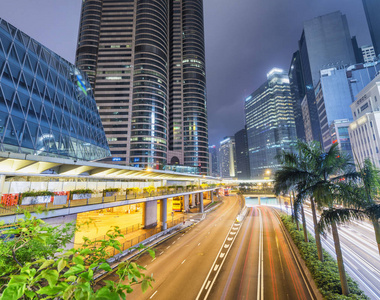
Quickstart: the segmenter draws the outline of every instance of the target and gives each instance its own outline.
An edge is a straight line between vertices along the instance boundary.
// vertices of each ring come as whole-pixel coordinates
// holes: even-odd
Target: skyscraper
[[[93,86],[96,100],[113,157],[108,161],[139,167],[161,168],[167,164],[194,166],[198,167],[200,173],[206,174],[208,167],[208,143],[207,122],[203,18],[203,0],[182,0],[178,1],[166,0],[84,0],[82,7],[76,62],[79,68],[87,72]]]
[[[209,146],[209,175],[216,177],[218,177],[220,176],[219,169],[218,150],[215,145],[211,145],[213,146]]]
[[[299,46],[304,82],[307,108],[309,112],[311,128],[305,128],[305,131],[312,132],[312,138],[317,141],[321,140],[320,126],[318,118],[318,113],[316,105],[314,89],[318,82],[320,75],[319,71],[326,68],[348,66],[356,63],[356,61],[346,16],[339,11],[317,17],[304,22],[304,28],[299,42]]]
[[[380,1],[376,0],[363,0],[363,4],[370,33],[372,41],[373,46],[377,57],[380,55],[380,20],[379,16],[380,8]]]
[[[249,180],[250,178],[250,168],[248,150],[248,146],[247,131],[245,127],[244,129],[240,130],[236,133],[235,134],[235,142],[236,164],[236,174],[238,179],[241,180]]]
[[[273,175],[279,166],[276,156],[284,150],[289,152],[297,141],[294,114],[288,76],[283,70],[275,68],[270,71],[267,75],[267,81],[249,96],[245,100],[245,115],[247,130],[251,179],[258,179],[266,177],[270,174]]]
[[[225,137],[220,143],[219,152],[219,166],[220,176],[223,178],[234,178],[236,175],[236,159],[235,144],[235,140],[233,136],[229,137]]]

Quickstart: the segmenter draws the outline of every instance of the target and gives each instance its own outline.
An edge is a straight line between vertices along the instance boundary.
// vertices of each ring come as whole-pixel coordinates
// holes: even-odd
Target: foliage
[[[107,188],[102,191],[104,192],[106,193],[107,192],[119,192],[120,190],[120,188]]]
[[[0,241],[0,268],[0,278],[3,284],[0,290],[0,299],[77,299],[126,299],[126,294],[132,292],[134,285],[140,284],[144,292],[151,284],[153,278],[141,272],[145,269],[133,261],[126,261],[119,264],[116,270],[117,279],[110,281],[104,281],[105,285],[100,288],[96,287],[95,279],[102,271],[109,272],[113,270],[107,261],[109,249],[120,251],[120,242],[116,239],[122,236],[119,229],[115,227],[114,231],[107,232],[108,240],[99,240],[91,241],[85,237],[83,246],[78,249],[64,250],[60,247],[65,245],[71,239],[70,226],[66,226],[62,229],[50,226],[44,222],[26,214],[24,219],[18,220],[14,227],[6,232],[9,238]],[[148,249],[149,254],[154,258],[154,251]]]
[[[336,261],[324,250],[324,262],[319,261],[318,258],[317,249],[314,238],[309,233],[309,243],[304,242],[302,233],[297,230],[296,226],[292,221],[290,216],[282,215],[281,218],[286,228],[290,234],[301,255],[313,277],[316,284],[321,293],[326,300],[339,299],[369,299],[364,293],[364,292],[359,289],[358,284],[347,275],[350,294],[349,296],[341,295],[342,291],[341,287],[338,267]]]
[[[69,193],[74,194],[90,194],[95,193],[90,189],[75,189],[77,190],[73,190]]]
[[[127,194],[128,192],[132,192],[136,194],[142,191],[141,190],[139,187],[133,187],[131,188],[127,188],[126,190]]]
[[[150,194],[156,190],[156,189],[152,184],[151,186],[145,187],[143,188],[144,192],[148,193]]]
[[[198,186],[196,185],[186,185],[186,188],[189,189],[195,188]]]
[[[206,189],[209,185],[205,183],[204,183],[200,185],[202,189]]]
[[[54,193],[47,190],[43,191],[30,191],[22,193],[22,198],[29,197],[46,196],[54,196]]]

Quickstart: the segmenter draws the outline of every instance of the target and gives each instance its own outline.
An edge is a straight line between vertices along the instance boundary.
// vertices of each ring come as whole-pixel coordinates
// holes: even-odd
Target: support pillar
[[[189,195],[187,194],[188,195],[184,195],[184,210],[187,211],[189,210]]]
[[[214,191],[210,191],[211,195],[211,201],[213,204],[214,200]]]
[[[144,202],[143,217],[143,224],[144,228],[149,229],[147,228],[152,228],[157,226],[157,200],[153,201]]]
[[[258,205],[261,205],[261,198],[262,197],[258,196]]]
[[[203,213],[204,212],[203,199],[203,193],[199,193],[200,208],[200,212]]]
[[[162,230],[166,230],[167,228],[167,198],[165,198],[160,200],[160,220],[162,224],[161,226]]]
[[[1,198],[3,189],[5,181],[5,177],[7,176],[3,175],[0,175],[0,200]]]

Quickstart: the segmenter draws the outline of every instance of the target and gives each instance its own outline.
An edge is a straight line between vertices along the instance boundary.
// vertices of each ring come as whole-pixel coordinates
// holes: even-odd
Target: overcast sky
[[[359,46],[371,43],[361,0],[204,0],[207,77],[207,84],[209,135],[210,144],[218,144],[224,136],[233,135],[244,126],[244,99],[265,81],[267,72],[274,67],[279,67],[287,70],[293,53],[297,48],[297,43],[302,31],[303,21],[338,10],[347,15],[351,35],[357,35]],[[0,16],[69,61],[74,62],[75,53],[79,22],[81,0],[0,0]]]

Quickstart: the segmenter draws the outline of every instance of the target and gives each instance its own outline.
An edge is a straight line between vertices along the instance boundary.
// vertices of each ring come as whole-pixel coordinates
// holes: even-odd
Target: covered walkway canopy
[[[167,171],[137,168],[133,167],[95,162],[83,161],[41,156],[22,154],[7,152],[0,152],[0,175],[11,176],[37,176],[60,177],[77,177],[99,179],[133,180],[137,179],[164,180],[172,180],[195,181],[201,180],[208,181],[220,181],[220,179],[208,176],[197,175]]]

